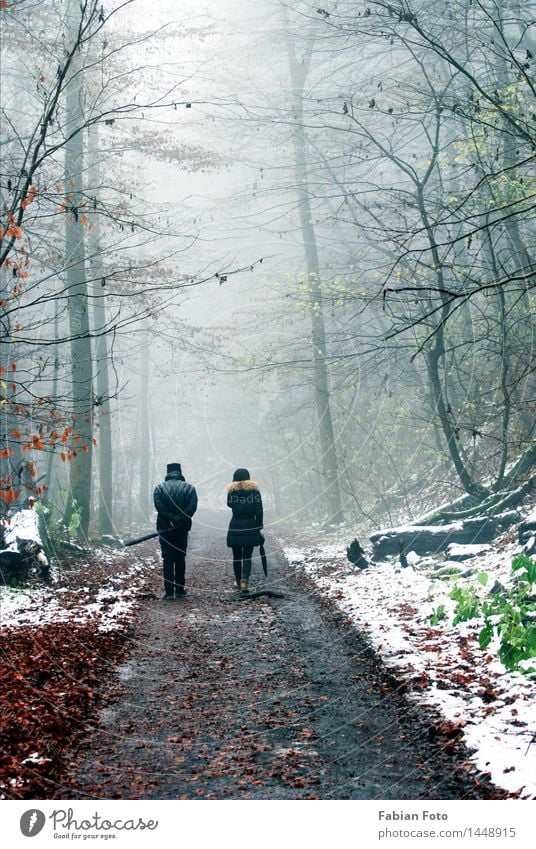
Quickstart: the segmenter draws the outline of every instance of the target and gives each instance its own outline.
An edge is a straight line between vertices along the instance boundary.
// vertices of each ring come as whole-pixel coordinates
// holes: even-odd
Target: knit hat
[[[250,474],[248,470],[244,468],[239,468],[234,471],[233,477],[233,482],[241,481],[245,481],[250,479]]]
[[[171,464],[167,464],[167,467],[166,474],[170,474],[176,472],[177,472],[182,475],[181,463],[169,463]]]

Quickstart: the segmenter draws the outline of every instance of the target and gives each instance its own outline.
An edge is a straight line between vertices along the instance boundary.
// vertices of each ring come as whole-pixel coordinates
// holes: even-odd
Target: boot
[[[247,592],[249,591],[248,582],[247,580],[242,579],[241,581],[240,588],[242,592]]]
[[[185,560],[184,556],[178,556],[175,561],[175,597],[178,597],[186,595],[185,582]]]
[[[166,557],[163,561],[164,587],[164,599],[174,599],[174,562]]]

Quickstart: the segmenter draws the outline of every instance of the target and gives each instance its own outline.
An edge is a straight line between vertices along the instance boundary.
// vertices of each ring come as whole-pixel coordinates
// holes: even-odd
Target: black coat
[[[174,527],[189,531],[192,524],[191,518],[197,509],[197,494],[195,488],[184,480],[177,472],[171,472],[166,478],[164,482],[155,487],[153,495],[154,505],[157,511],[157,530],[162,530]]]
[[[251,480],[233,482],[228,488],[227,504],[232,510],[233,514],[230,523],[227,536],[227,546],[260,546],[264,540],[260,532],[263,526],[263,508],[261,495],[255,482]]]

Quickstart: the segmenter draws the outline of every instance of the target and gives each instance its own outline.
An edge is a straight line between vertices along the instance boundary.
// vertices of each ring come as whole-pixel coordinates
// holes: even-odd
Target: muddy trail
[[[495,798],[500,793],[469,766],[466,751],[455,737],[444,736],[441,719],[421,715],[384,671],[366,644],[287,564],[273,537],[268,536],[269,581],[265,583],[256,549],[250,590],[266,587],[284,594],[284,598],[244,598],[232,588],[232,568],[222,529],[226,515],[205,514],[190,536],[187,570],[187,597],[177,600],[147,599],[130,639],[129,656],[110,685],[113,697],[79,750],[70,756],[70,772],[59,796],[66,798],[66,786],[71,786],[72,798],[131,799],[427,799]],[[155,543],[143,545],[143,553],[156,552]]]

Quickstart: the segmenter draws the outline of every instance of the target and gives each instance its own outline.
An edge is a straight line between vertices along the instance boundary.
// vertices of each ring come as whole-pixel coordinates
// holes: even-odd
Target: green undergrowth
[[[482,596],[482,590],[488,586],[489,576],[484,571],[477,574],[475,583],[463,586],[456,584],[449,595],[456,603],[452,625],[456,625],[474,619],[482,619],[483,623],[478,636],[479,646],[483,651],[489,648],[494,638],[498,638],[498,656],[508,670],[531,674],[536,673],[536,668],[529,663],[536,655],[536,562],[522,553],[512,560],[510,585],[506,588],[498,582]],[[430,624],[437,625],[446,618],[445,607],[441,605],[429,618]]]

